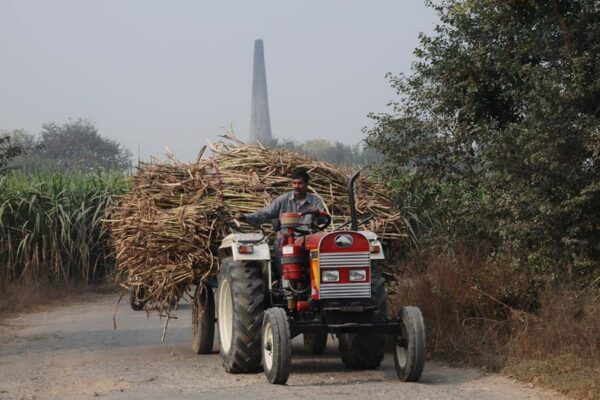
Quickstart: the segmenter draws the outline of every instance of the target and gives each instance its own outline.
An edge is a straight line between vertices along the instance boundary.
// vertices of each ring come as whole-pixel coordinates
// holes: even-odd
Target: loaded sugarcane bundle
[[[143,166],[133,178],[133,188],[112,212],[111,227],[119,269],[124,278],[123,287],[142,286],[146,303],[161,308],[176,297],[180,297],[193,285],[201,282],[217,269],[216,251],[227,230],[227,223],[235,212],[247,213],[255,211],[267,205],[277,196],[290,190],[291,173],[294,168],[305,168],[311,176],[309,191],[319,195],[328,211],[333,217],[333,227],[349,221],[348,182],[351,172],[288,150],[272,149],[257,145],[244,145],[233,138],[227,138],[231,140],[211,145],[213,156],[209,158],[200,158],[194,163],[181,163],[172,158],[166,162],[155,162]],[[393,206],[382,183],[366,177],[358,180],[356,190],[356,206],[359,218],[374,215],[365,227],[377,233],[387,246],[398,246],[406,237],[403,217]]]

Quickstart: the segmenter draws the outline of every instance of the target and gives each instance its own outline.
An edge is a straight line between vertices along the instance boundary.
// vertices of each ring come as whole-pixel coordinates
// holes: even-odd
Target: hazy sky
[[[301,1],[198,1],[116,0],[112,1],[54,0],[50,1],[0,0],[0,129],[23,129],[37,134],[45,122],[64,123],[67,119],[87,118],[94,122],[103,136],[116,139],[137,155],[138,143],[143,157],[162,153],[166,145],[182,160],[191,160],[208,138],[214,139],[231,125],[239,138],[247,141],[250,118],[253,40],[260,38],[264,40],[272,131],[274,137],[298,139],[323,138],[354,144],[363,138],[361,127],[370,124],[367,113],[385,111],[385,104],[396,96],[384,78],[385,72],[409,72],[419,32],[431,32],[437,20],[433,11],[425,7],[422,0],[358,1],[341,0]]]

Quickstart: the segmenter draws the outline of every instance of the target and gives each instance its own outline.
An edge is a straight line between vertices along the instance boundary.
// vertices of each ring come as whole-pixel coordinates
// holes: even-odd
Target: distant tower
[[[268,102],[267,86],[264,55],[263,42],[262,38],[254,41],[254,56],[253,73],[251,111],[250,138],[251,143],[259,142],[266,144],[270,142],[272,138]]]

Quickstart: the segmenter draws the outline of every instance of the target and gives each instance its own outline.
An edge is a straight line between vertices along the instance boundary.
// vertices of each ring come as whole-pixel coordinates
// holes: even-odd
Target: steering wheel
[[[320,225],[319,225],[313,222],[313,225],[318,229],[316,230],[322,231],[326,229],[331,223],[332,220],[331,217],[326,211],[320,210],[317,216],[321,216],[326,217],[327,221]],[[294,228],[295,231],[303,235],[306,235],[312,233],[312,232],[297,228]],[[304,212],[300,214],[302,215],[301,216],[307,215],[313,213],[308,212]]]

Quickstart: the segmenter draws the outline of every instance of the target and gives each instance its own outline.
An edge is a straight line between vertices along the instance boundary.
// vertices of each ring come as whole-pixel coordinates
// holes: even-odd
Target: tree
[[[22,150],[19,146],[14,144],[10,135],[6,134],[0,134],[0,173],[2,173],[6,168],[9,162],[16,157],[21,154]]]
[[[400,98],[388,114],[372,115],[376,126],[369,131],[368,143],[386,156],[386,170],[401,206],[431,217],[439,223],[437,229],[449,238],[483,244],[494,254],[503,254],[531,273],[553,278],[584,276],[599,266],[600,248],[597,239],[600,235],[600,35],[600,3],[592,0],[550,1],[522,0],[449,0],[428,4],[436,9],[441,21],[432,36],[421,35],[412,74],[389,77]]]
[[[37,146],[37,141],[34,135],[30,134],[24,130],[20,129],[9,131],[4,131],[0,133],[1,137],[3,137],[7,147],[8,142],[12,148],[10,156],[5,161],[5,169],[21,169],[30,161],[28,161]]]
[[[117,141],[100,136],[92,122],[82,119],[74,120],[60,125],[50,123],[43,125],[41,136],[34,152],[37,164],[47,165],[67,171],[82,171],[87,172],[102,169],[124,170],[129,167],[132,155],[128,149],[122,147]]]

